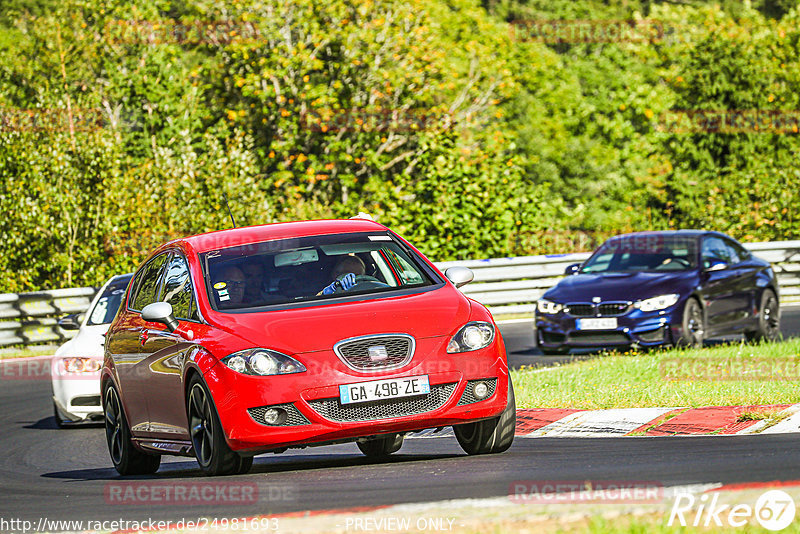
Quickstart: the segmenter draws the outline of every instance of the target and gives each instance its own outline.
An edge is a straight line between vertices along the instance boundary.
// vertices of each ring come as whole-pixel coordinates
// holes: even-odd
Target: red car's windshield
[[[403,289],[433,285],[435,275],[409,250],[387,233],[352,233],[277,240],[215,250],[200,255],[210,302],[217,310],[233,310],[327,299],[357,294],[381,293]]]

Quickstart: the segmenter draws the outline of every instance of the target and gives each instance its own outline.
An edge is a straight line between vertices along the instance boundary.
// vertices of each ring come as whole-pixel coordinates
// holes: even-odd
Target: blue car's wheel
[[[770,289],[766,289],[762,295],[761,302],[757,319],[757,329],[754,331],[746,332],[745,335],[749,341],[777,341],[780,337],[780,310],[778,300],[774,292]]]
[[[696,298],[692,297],[687,300],[684,309],[682,321],[682,333],[681,337],[678,341],[677,345],[682,346],[701,347],[705,336],[705,319],[703,310],[699,302]]]

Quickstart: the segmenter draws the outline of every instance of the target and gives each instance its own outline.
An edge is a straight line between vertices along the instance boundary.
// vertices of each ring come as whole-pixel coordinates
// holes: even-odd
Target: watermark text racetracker
[[[257,483],[244,481],[227,482],[174,482],[168,481],[148,482],[111,482],[106,484],[104,490],[104,501],[110,505],[141,506],[200,506],[214,504],[224,504],[229,506],[252,505],[261,502],[289,502],[297,500],[297,488],[292,485],[271,485],[260,487]]]
[[[578,503],[658,503],[663,502],[663,484],[654,481],[608,480],[522,480],[512,482],[509,487],[509,499],[513,502],[521,504],[555,504]]]
[[[793,357],[755,358],[742,357],[736,358],[723,358],[698,357],[694,358],[664,358],[659,364],[660,375],[664,379],[670,381],[794,381],[800,379],[800,358]]]
[[[0,108],[0,132],[5,131],[59,132],[78,131],[94,131],[103,127],[106,122],[103,112],[99,109],[91,108],[32,108],[28,109],[16,108]]]
[[[260,502],[289,502],[297,500],[297,488],[292,485],[270,485],[261,487],[255,482],[240,481],[230,482],[176,482],[168,481],[148,482],[111,482],[106,484],[104,490],[104,501],[110,505],[143,506],[198,506],[214,504],[223,504],[232,506],[256,504]]]
[[[551,44],[559,44],[633,42],[655,42],[663,40],[665,33],[665,26],[663,22],[656,20],[644,19],[640,20],[600,19],[544,19],[540,20],[518,20],[510,23],[511,37],[517,41],[533,41]]]
[[[708,110],[695,109],[679,110],[664,111],[659,115],[656,125],[656,131],[663,133],[676,134],[769,134],[790,135],[800,133],[800,110],[736,109]]]
[[[262,516],[249,518],[210,518],[206,517],[184,518],[176,521],[158,520],[151,518],[132,519],[90,520],[57,520],[44,517],[34,521],[15,518],[0,517],[0,532],[22,534],[52,532],[109,532],[128,531],[132,532],[166,530],[173,530],[191,532],[205,532],[218,530],[259,532],[279,530],[279,518]]]

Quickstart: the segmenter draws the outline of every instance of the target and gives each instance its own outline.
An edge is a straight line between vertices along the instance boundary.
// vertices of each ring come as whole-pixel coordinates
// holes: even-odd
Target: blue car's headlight
[[[236,372],[249,375],[264,376],[289,374],[305,372],[306,370],[305,366],[293,358],[272,350],[260,348],[254,348],[237,352],[229,355],[221,360],[226,366]]]
[[[458,353],[478,350],[486,347],[490,345],[494,339],[495,335],[495,330],[493,325],[489,322],[475,321],[466,324],[452,337],[448,344],[447,349],[447,353]]]
[[[644,312],[662,310],[674,305],[679,299],[680,294],[665,294],[635,302],[634,307]]]
[[[562,304],[553,302],[545,299],[539,299],[537,302],[537,309],[540,313],[545,314],[556,314],[560,312],[564,307]]]

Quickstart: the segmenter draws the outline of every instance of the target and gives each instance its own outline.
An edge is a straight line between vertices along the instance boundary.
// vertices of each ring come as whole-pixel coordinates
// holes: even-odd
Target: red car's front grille
[[[309,405],[321,416],[331,421],[340,422],[350,422],[378,420],[419,414],[432,411],[441,407],[446,403],[453,393],[457,384],[451,383],[431,386],[429,394],[414,397],[343,405],[339,402],[339,398],[322,399],[309,401]]]
[[[411,336],[404,334],[387,334],[383,335],[367,336],[345,340],[338,343],[334,346],[334,351],[341,360],[352,369],[363,371],[379,371],[391,368],[401,367],[410,361],[414,351],[414,340]]]

